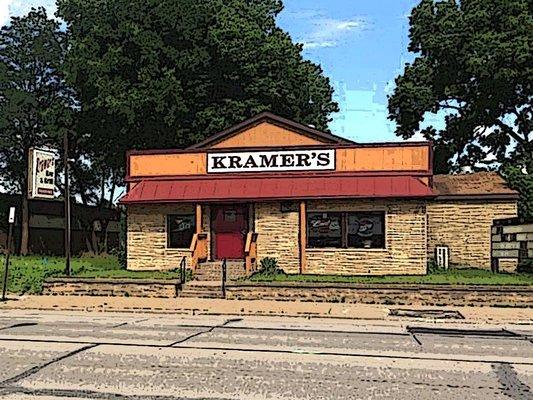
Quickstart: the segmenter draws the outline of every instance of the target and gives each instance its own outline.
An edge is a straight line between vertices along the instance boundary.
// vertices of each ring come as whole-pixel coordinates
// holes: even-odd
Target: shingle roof
[[[496,199],[500,198],[505,199],[505,198],[516,199],[519,193],[509,188],[504,179],[496,172],[479,172],[475,173],[452,175],[434,175],[434,190],[440,199],[455,198],[491,198]]]

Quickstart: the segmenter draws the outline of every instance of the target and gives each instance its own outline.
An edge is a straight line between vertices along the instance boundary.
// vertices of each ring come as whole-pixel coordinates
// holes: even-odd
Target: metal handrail
[[[183,256],[180,263],[180,282],[182,285],[186,283],[186,256]]]
[[[225,257],[222,262],[222,281],[221,286],[223,299],[224,298],[226,297],[226,288],[227,268],[227,260]]]

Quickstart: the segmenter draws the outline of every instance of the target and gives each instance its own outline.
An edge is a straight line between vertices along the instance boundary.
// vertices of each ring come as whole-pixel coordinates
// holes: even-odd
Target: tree
[[[389,118],[397,123],[396,135],[406,138],[412,137],[418,131],[435,142],[435,168],[437,172],[457,171],[464,167],[475,169],[493,169],[508,166],[512,166],[525,175],[533,174],[532,95],[533,64],[531,27],[533,23],[532,3],[527,0],[423,0],[414,8],[410,17],[410,38],[409,51],[418,54],[412,63],[407,64],[403,73],[397,77],[395,91],[389,98]],[[445,116],[445,128],[440,130],[432,126],[419,130],[428,112]]]
[[[2,170],[3,185],[11,192],[21,194],[22,199],[21,224],[21,246],[20,251],[24,256],[28,251],[29,215],[27,198],[28,188],[28,154],[31,147],[50,146],[57,142],[57,138],[66,128],[64,124],[71,119],[72,108],[71,95],[65,87],[60,71],[60,67],[66,51],[65,35],[60,31],[58,21],[48,19],[44,8],[32,9],[25,17],[13,17],[8,25],[1,28],[0,33],[0,166]]]
[[[506,179],[510,187],[518,191],[521,195],[519,203],[519,213],[524,219],[533,220],[533,174],[529,173],[529,174],[522,171],[520,166],[506,165],[502,169],[502,174]]]
[[[280,0],[59,0],[59,14],[67,23],[71,46],[66,65],[66,72],[80,99],[81,113],[78,131],[83,135],[90,135],[89,152],[108,189],[119,184],[124,173],[125,150],[130,149],[183,147],[197,142],[209,135],[266,110],[327,130],[330,113],[338,111],[337,104],[332,101],[332,88],[320,67],[302,58],[302,46],[293,43],[289,35],[276,26],[275,17],[283,9]]]

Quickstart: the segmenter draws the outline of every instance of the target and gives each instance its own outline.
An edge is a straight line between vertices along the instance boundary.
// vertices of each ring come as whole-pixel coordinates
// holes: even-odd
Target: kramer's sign
[[[275,151],[236,152],[220,153],[208,153],[208,164],[207,173],[248,172],[287,171],[302,171],[335,170],[335,150],[297,150]]]
[[[29,180],[28,184],[29,194],[29,198],[37,198],[52,199],[56,196],[54,195],[55,187],[55,154],[52,152],[44,150],[31,148],[29,154],[29,172],[28,176]]]

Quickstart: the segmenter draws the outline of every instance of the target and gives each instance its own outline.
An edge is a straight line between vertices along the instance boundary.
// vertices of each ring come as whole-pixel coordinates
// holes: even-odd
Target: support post
[[[64,205],[64,218],[65,226],[64,224],[65,232],[64,230],[65,254],[65,273],[67,276],[71,276],[71,262],[70,264],[71,252],[70,250],[71,246],[71,223],[70,200],[69,175],[69,161],[68,154],[69,152],[68,131],[65,131],[63,140],[64,154],[64,164],[65,182]]]
[[[305,273],[307,265],[306,252],[307,238],[307,234],[306,227],[307,229],[306,212],[306,202],[301,200],[299,210],[299,253],[300,265],[299,272],[300,274]]]
[[[200,204],[196,204],[195,214],[196,232],[198,234],[202,232],[202,205]]]
[[[12,232],[14,223],[15,215],[15,208],[11,206],[9,213],[9,218],[8,223],[9,223],[7,239],[6,244],[6,251],[5,264],[3,284],[2,301],[6,301],[6,295],[8,279],[8,272],[10,253],[12,238]]]

